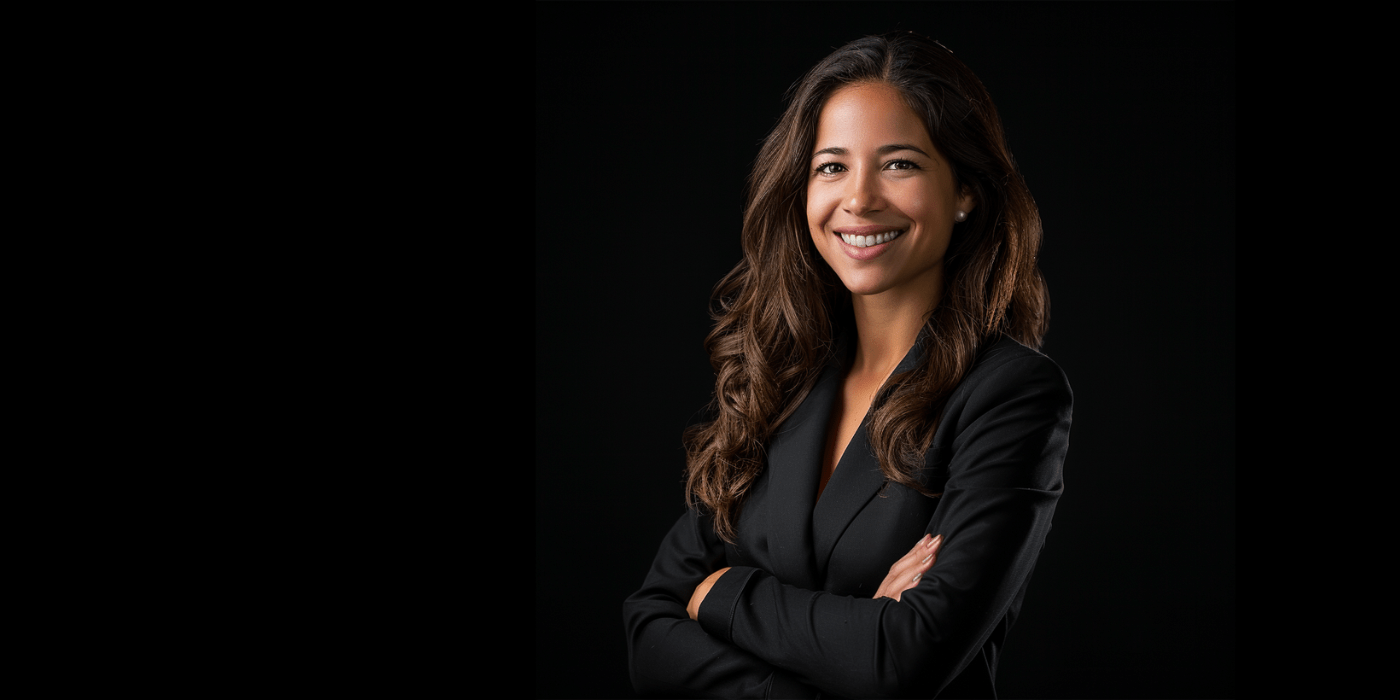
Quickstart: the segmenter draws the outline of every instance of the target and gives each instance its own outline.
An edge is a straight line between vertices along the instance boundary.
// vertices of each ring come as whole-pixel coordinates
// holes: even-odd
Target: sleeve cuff
[[[735,610],[745,588],[760,570],[752,567],[730,567],[713,585],[706,595],[699,609],[697,620],[705,632],[732,645],[731,633]]]

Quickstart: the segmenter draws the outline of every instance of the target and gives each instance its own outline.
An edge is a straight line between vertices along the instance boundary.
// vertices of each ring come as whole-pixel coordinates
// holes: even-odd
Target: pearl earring
[[[967,217],[967,213],[961,210],[958,210],[955,215],[955,220],[959,222],[965,221]]]

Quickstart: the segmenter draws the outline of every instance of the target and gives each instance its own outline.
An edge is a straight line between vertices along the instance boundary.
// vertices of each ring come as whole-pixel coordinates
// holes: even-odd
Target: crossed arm
[[[902,593],[918,584],[919,579],[935,564],[937,552],[943,540],[941,535],[931,536],[926,534],[906,555],[892,565],[889,572],[873,598],[887,597],[898,601]],[[698,620],[700,606],[709,591],[717,581],[731,567],[724,567],[710,575],[696,587],[687,606],[687,611],[691,620]]]
[[[811,678],[775,664],[697,624],[700,607],[710,591],[732,568],[724,565],[722,548],[712,541],[705,548],[698,547],[710,539],[704,520],[690,513],[678,522],[663,544],[663,551],[690,553],[684,557],[660,556],[646,585],[623,606],[629,634],[632,679],[636,691],[647,697],[709,697],[758,698],[781,697],[834,697],[829,691],[821,695]],[[924,537],[891,567],[874,597],[896,600],[922,580],[935,563],[944,538]],[[755,578],[753,568],[741,568],[723,583],[731,589]],[[686,618],[676,619],[671,611],[687,594]],[[699,584],[681,591],[675,587],[684,580],[695,581],[704,574]]]

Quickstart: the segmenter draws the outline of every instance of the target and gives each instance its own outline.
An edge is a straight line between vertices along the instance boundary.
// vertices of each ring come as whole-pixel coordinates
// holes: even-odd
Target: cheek
[[[818,256],[829,265],[832,264],[832,257],[835,253],[832,237],[827,234],[825,226],[829,225],[832,208],[812,199],[809,194],[805,210],[808,233]]]
[[[828,193],[825,197],[820,191],[814,192],[809,188],[806,199],[806,216],[810,228],[820,228],[828,224],[832,214],[836,207],[836,203]]]
[[[933,219],[932,213],[939,208],[936,204],[936,199],[930,197],[928,193],[921,191],[917,191],[906,198],[903,204],[904,214],[908,217],[926,225]]]

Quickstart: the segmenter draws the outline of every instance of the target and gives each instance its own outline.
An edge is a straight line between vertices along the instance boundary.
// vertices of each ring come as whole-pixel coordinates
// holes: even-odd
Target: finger
[[[904,557],[897,561],[892,568],[907,568],[912,567],[916,568],[931,562],[930,556],[936,554],[941,541],[941,536],[933,537],[926,536],[919,544]]]
[[[887,576],[887,580],[894,579],[908,582],[910,576],[919,571],[926,571],[936,559],[937,550],[941,542],[941,537],[935,537],[930,540],[923,541],[913,550],[894,564]]]
[[[888,581],[881,589],[877,596],[881,595],[892,598],[896,600],[901,600],[902,593],[911,589],[915,588],[923,576],[923,572],[917,571],[911,574],[907,572],[895,579]]]
[[[892,572],[897,580],[907,582],[905,587],[912,587],[936,562],[938,550],[941,546],[942,539],[936,537],[932,545],[921,549],[922,557],[916,562],[898,567],[898,572]]]
[[[898,594],[910,586],[913,575],[918,572],[916,567],[906,567],[902,566],[891,570],[878,588],[876,597],[883,596],[898,598]]]
[[[888,597],[898,600],[900,593],[914,587],[923,575],[936,561],[936,555],[943,541],[942,534],[935,536],[926,533],[908,553],[894,564],[877,590],[875,598]]]
[[[897,593],[913,588],[921,579],[931,567],[931,563],[917,564],[907,567],[903,567],[890,573],[881,585],[880,590],[893,597],[897,597]]]
[[[941,534],[932,539],[923,549],[924,557],[920,560],[922,564],[931,566],[934,562],[944,540]]]
[[[930,535],[925,534],[908,553],[906,557],[915,555],[927,548],[931,540]]]
[[[915,545],[900,561],[902,562],[911,560],[916,561],[923,558],[924,554],[931,542],[931,536],[926,534]]]

